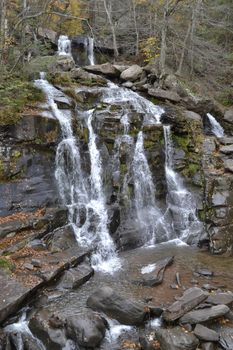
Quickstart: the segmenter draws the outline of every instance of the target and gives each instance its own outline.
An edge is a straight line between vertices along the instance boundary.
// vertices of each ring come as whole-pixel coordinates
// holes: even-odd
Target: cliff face
[[[142,235],[139,231],[135,213],[137,209],[135,205],[135,184],[133,172],[135,148],[139,132],[142,131],[144,136],[144,150],[149,166],[155,188],[155,200],[161,210],[165,209],[168,190],[165,173],[165,143],[163,125],[144,125],[142,115],[134,106],[127,106],[127,98],[123,103],[107,102],[102,99],[103,88],[107,83],[104,77],[79,69],[74,69],[70,72],[53,74],[52,79],[62,94],[57,102],[60,108],[69,110],[73,117],[73,127],[82,156],[82,166],[86,175],[90,174],[90,156],[88,152],[89,132],[87,125],[82,121],[82,112],[94,108],[94,117],[93,126],[96,137],[97,146],[100,152],[103,166],[103,182],[109,218],[108,227],[119,248],[129,248],[143,243]],[[206,134],[205,123],[205,116],[209,109],[215,110],[221,120],[218,108],[206,100],[196,103],[181,91],[167,78],[166,88],[151,90],[150,85],[154,72],[140,70],[140,74],[127,84],[131,89],[138,90],[155,103],[162,103],[165,111],[161,118],[163,124],[171,124],[171,134],[174,151],[174,170],[181,175],[187,189],[192,193],[200,220],[204,222],[205,231],[200,238],[203,243],[209,241],[211,251],[219,254],[232,252],[233,236],[231,232],[233,227],[231,157],[233,153],[231,138],[224,137],[220,139]],[[58,208],[61,202],[55,177],[55,158],[57,145],[61,139],[61,132],[58,120],[54,118],[48,105],[37,107],[36,112],[21,115],[19,121],[13,125],[0,126],[0,209],[2,219],[20,213],[33,213],[42,208]],[[126,67],[103,65],[86,68],[118,80],[121,73]],[[2,237],[21,230],[23,224],[14,224],[14,220],[6,226],[4,219],[1,225]],[[128,125],[121,122],[127,107]],[[65,215],[59,225],[67,223]],[[46,222],[53,222],[52,215]],[[125,133],[128,137],[122,138]],[[45,232],[49,230],[47,225]]]

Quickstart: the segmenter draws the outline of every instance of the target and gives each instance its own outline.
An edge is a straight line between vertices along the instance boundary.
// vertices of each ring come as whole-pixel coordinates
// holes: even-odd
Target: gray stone
[[[53,252],[57,252],[65,250],[74,246],[78,244],[76,240],[72,225],[68,225],[57,229],[52,232],[52,237],[49,242],[49,249]]]
[[[218,305],[222,304],[227,305],[231,305],[233,301],[233,294],[231,292],[227,292],[225,293],[221,293],[211,294],[206,301],[206,302],[214,305]]]
[[[34,268],[34,266],[33,265],[29,263],[26,263],[23,265],[25,269],[26,268],[28,270],[32,271]]]
[[[224,120],[230,123],[233,123],[233,109],[230,109],[226,111],[224,115]]]
[[[166,268],[172,264],[174,260],[174,257],[170,257],[157,261],[156,262],[155,270],[152,272],[144,275],[146,276],[141,280],[135,281],[135,283],[148,286],[153,287],[162,283],[163,281],[164,273]]]
[[[120,76],[121,79],[127,81],[135,81],[140,78],[143,72],[143,70],[140,66],[136,65],[132,65],[127,69],[122,72]]]
[[[200,323],[212,320],[217,318],[223,316],[228,313],[230,309],[225,305],[218,305],[210,308],[206,309],[191,311],[185,314],[180,320],[181,323],[189,323],[193,324]]]
[[[124,83],[123,82],[122,86],[128,88],[132,88],[133,87],[133,83],[129,81],[128,81]]]
[[[233,144],[233,137],[221,137],[223,138],[219,138],[220,143],[224,145],[228,145]]]
[[[72,57],[70,56],[59,56],[56,63],[56,68],[65,72],[67,72],[74,68],[75,67],[75,63]]]
[[[121,73],[131,67],[128,65],[121,65],[115,64],[113,65],[114,67],[115,68]]]
[[[233,332],[231,327],[226,326],[222,326],[220,330],[220,338],[219,342],[223,349],[228,350],[232,350],[233,348]]]
[[[120,74],[119,70],[114,67],[115,66],[110,63],[104,63],[104,64],[88,66],[86,66],[83,68],[89,72],[96,73],[101,73],[107,76],[112,77],[118,77]]]
[[[87,300],[87,306],[91,308],[96,311],[104,312],[106,315],[119,321],[120,323],[128,325],[139,325],[143,323],[146,317],[147,313],[144,305],[138,302],[128,299],[126,299],[117,294],[114,290],[109,287],[103,287],[96,290]]]
[[[210,329],[200,324],[197,324],[194,330],[194,333],[200,340],[210,342],[215,342],[219,340],[219,334],[213,330]]]
[[[71,74],[71,78],[78,80],[84,83],[86,82],[84,81],[89,81],[93,84],[102,85],[106,85],[107,81],[104,77],[88,72],[81,68],[75,68],[74,70],[73,68],[70,74]]]
[[[176,328],[166,329],[156,329],[155,334],[160,343],[160,346],[161,350],[196,350],[199,343],[198,339],[191,333],[189,333],[185,331],[180,327],[174,327]]]
[[[233,160],[231,159],[227,159],[225,160],[224,161],[224,168],[228,171],[233,172]]]
[[[207,277],[211,277],[213,276],[213,272],[205,268],[200,268],[199,270],[198,268],[196,272],[200,275]]]
[[[36,259],[32,259],[31,262],[34,267],[39,268],[43,265],[42,264],[40,260]]]
[[[201,344],[201,349],[204,350],[215,350],[216,348],[214,343],[210,342],[206,342]]]
[[[166,90],[163,90],[159,88],[157,89],[150,89],[148,90],[148,94],[155,97],[160,100],[166,100],[177,103],[180,102],[181,99],[179,95],[175,92]]]
[[[187,110],[183,112],[185,113],[184,114],[187,119],[195,120],[196,121],[202,121],[202,120],[201,116],[197,113],[192,111]]]
[[[204,301],[208,297],[208,293],[204,292],[201,288],[193,287],[184,292],[183,296],[164,311],[163,316],[164,319],[168,322],[174,321],[184,315],[189,311],[196,307],[199,304]]]
[[[233,152],[233,145],[228,145],[220,147],[220,152],[221,152],[227,155],[231,155]]]
[[[86,282],[92,277],[94,273],[94,269],[86,262],[84,262],[74,268],[72,268],[64,272],[63,276],[61,278],[57,287],[59,289],[74,289],[79,287]]]
[[[85,347],[92,348],[96,348],[104,338],[106,329],[105,322],[101,316],[89,310],[84,310],[86,311],[80,314],[66,318],[67,327],[66,325],[67,330],[67,334],[69,338],[73,339],[78,345]]]

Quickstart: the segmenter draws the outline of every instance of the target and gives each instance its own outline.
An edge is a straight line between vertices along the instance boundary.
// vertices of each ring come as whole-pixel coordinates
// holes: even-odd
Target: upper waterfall
[[[224,130],[223,128],[217,120],[209,113],[207,113],[207,116],[211,127],[211,131],[216,137],[220,138],[224,136]]]
[[[60,35],[58,41],[58,55],[71,55],[71,42],[69,38],[67,37],[69,36],[64,35]]]

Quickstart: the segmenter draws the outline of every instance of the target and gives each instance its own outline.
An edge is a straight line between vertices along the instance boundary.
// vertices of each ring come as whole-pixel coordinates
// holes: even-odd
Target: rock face
[[[147,312],[143,305],[135,301],[131,300],[127,300],[120,296],[115,291],[108,287],[104,287],[95,291],[87,300],[87,306],[93,309],[93,310],[103,312],[110,317],[115,319],[123,324],[130,325],[139,325],[143,323],[146,317]]]
[[[160,329],[156,330],[156,336],[160,342],[161,350],[196,350],[199,343],[198,339],[192,334],[184,331],[182,328],[178,327],[171,329]]]

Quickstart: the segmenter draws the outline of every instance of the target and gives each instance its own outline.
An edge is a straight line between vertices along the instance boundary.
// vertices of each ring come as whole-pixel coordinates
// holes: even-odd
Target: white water
[[[89,63],[90,65],[94,65],[95,63],[94,48],[94,38],[88,37],[87,42],[87,50]]]
[[[224,137],[224,130],[218,121],[209,113],[207,113],[207,116],[211,126],[211,130],[214,135],[219,138]]]
[[[71,55],[71,42],[68,36],[62,35],[60,35],[58,41],[58,55],[62,55],[69,56]]]
[[[38,347],[38,349],[45,350],[47,350],[46,349],[42,342],[33,335],[28,326],[29,321],[27,320],[26,313],[23,313],[18,322],[11,324],[10,325],[5,327],[4,330],[7,333],[12,333],[16,334],[17,340],[17,350],[24,350],[24,346],[22,336],[22,334],[25,334],[31,338],[35,342]]]
[[[155,235],[157,234],[159,227],[166,235],[166,239],[169,239],[166,224],[163,215],[160,210],[156,204],[155,197],[155,189],[151,173],[147,159],[145,155],[143,140],[143,133],[139,132],[135,148],[133,163],[133,179],[134,183],[135,203],[137,214],[138,219],[142,229],[145,243],[153,244],[162,238]],[[160,230],[160,236],[162,233]]]
[[[173,228],[178,238],[182,240],[187,240],[191,233],[194,237],[200,232],[201,228],[201,224],[197,218],[196,213],[196,208],[195,201],[191,193],[185,188],[182,180],[180,176],[174,171],[173,166],[173,147],[171,135],[171,130],[170,126],[164,126],[165,149],[166,155],[165,171],[166,175],[167,187],[168,194],[167,195],[167,201],[168,211],[170,211],[173,219]]]
[[[62,134],[63,139],[57,147],[56,158],[56,169],[55,176],[58,183],[60,194],[64,204],[67,205],[69,212],[69,220],[73,227],[77,240],[81,246],[90,247],[95,247],[96,251],[92,256],[92,264],[95,269],[105,272],[112,273],[120,268],[121,265],[116,253],[114,243],[107,229],[108,218],[104,195],[102,180],[102,166],[100,154],[96,145],[96,137],[92,126],[93,112],[92,110],[85,113],[85,117],[89,133],[89,145],[88,143],[91,165],[91,170],[89,179],[82,170],[82,160],[77,142],[72,130],[72,121],[71,116],[65,114],[63,110],[59,110],[54,100],[58,91],[44,79],[40,79],[35,82],[36,86],[42,89],[47,96],[48,103],[51,109],[53,114],[58,120],[61,126]]]

